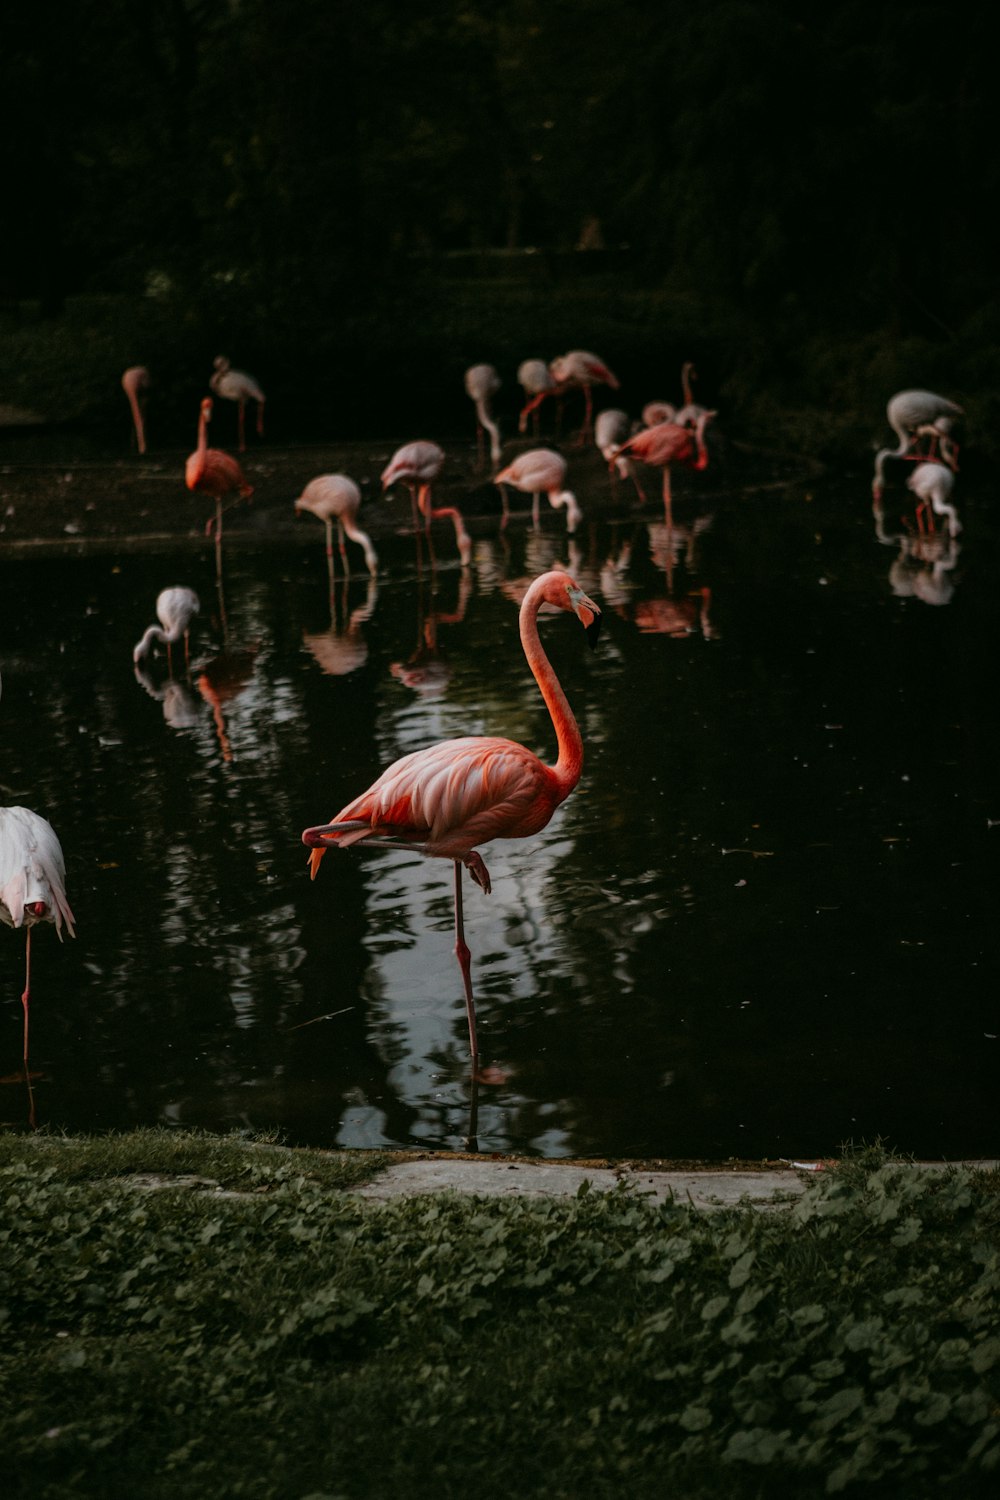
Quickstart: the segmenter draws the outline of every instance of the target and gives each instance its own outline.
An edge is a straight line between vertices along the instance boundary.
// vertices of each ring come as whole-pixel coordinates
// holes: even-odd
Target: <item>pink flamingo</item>
[[[396,482],[404,482],[410,492],[414,529],[420,531],[418,513],[424,517],[424,532],[429,536],[431,520],[451,519],[454,526],[459,555],[463,566],[468,566],[471,560],[472,544],[459,509],[452,507],[434,507],[432,503],[432,486],[443,465],[445,456],[443,450],[433,442],[418,440],[400,447],[382,472],[381,481],[383,493]]]
[[[546,398],[558,394],[558,388],[548,364],[543,359],[531,358],[520,363],[517,374],[518,382],[522,387],[526,401],[519,415],[518,429],[521,434],[526,433],[528,417],[532,415],[535,437],[539,432],[539,407]]]
[[[228,358],[220,355],[213,360],[214,372],[209,380],[210,388],[216,396],[236,402],[238,407],[238,448],[240,452],[245,452],[245,405],[248,400],[256,401],[256,429],[258,436],[263,436],[263,414],[266,397],[255,378],[243,371],[233,369]]]
[[[667,525],[672,526],[672,504],[670,474],[671,466],[677,462],[696,470],[707,468],[708,456],[704,434],[708,421],[715,416],[715,412],[703,412],[694,429],[683,427],[674,422],[665,422],[638,432],[618,449],[619,456],[633,456],[650,465],[663,468],[663,496]]]
[[[253,488],[246,480],[239,463],[228,454],[221,450],[207,447],[207,430],[213,407],[212,399],[207,397],[201,400],[197,447],[186,461],[185,478],[188,490],[212,496],[215,500],[216,514],[206,523],[205,534],[210,535],[214,526],[217,550],[221,543],[222,529],[223,497],[235,493],[241,498],[248,499],[253,493]]]
[[[552,449],[540,448],[526,451],[495,476],[494,483],[500,486],[509,484],[516,489],[533,497],[533,524],[537,529],[539,518],[539,495],[546,492],[553,508],[565,507],[567,514],[567,531],[572,534],[583,516],[573,492],[564,487],[567,465],[564,457]],[[504,522],[506,524],[506,499]]]
[[[619,381],[607,365],[595,354],[582,350],[574,350],[551,361],[550,370],[559,390],[578,388],[583,389],[585,402],[585,418],[582,436],[583,440],[590,439],[592,432],[592,387],[596,384],[604,384],[614,389],[619,389]]]
[[[477,452],[479,464],[483,463],[484,434],[489,434],[491,462],[494,466],[500,462],[501,450],[500,431],[491,411],[491,400],[501,386],[500,376],[493,365],[484,363],[475,365],[466,370],[464,380],[466,392],[475,405],[477,420]]]
[[[389,766],[367,791],[346,805],[329,823],[305,829],[301,841],[312,850],[308,861],[314,879],[325,851],[332,846],[347,847],[364,842],[372,847],[405,849],[454,861],[455,951],[462,972],[474,1073],[479,1059],[469,949],[465,941],[462,896],[462,865],[487,895],[491,889],[490,876],[477,846],[496,838],[524,838],[538,833],[579,781],[583,760],[582,736],[557,677],[541,645],[536,617],[544,602],[577,615],[595,645],[600,623],[600,610],[565,572],[550,571],[535,579],[524,598],[519,615],[522,648],[551,716],[559,748],[555,767],[546,765],[524,746],[503,738],[468,737],[445,741],[402,757]]]
[[[16,929],[25,928],[25,983],[21,999],[24,1013],[23,1038],[23,1057],[26,1075],[28,1066],[31,936],[32,927],[41,922],[53,922],[59,939],[64,922],[71,937],[75,936],[73,915],[66,897],[64,860],[61,846],[50,822],[23,806],[0,807],[0,921]]]
[[[138,451],[140,455],[146,454],[146,445],[144,421],[145,414],[146,394],[151,383],[148,369],[143,366],[134,366],[126,369],[122,376],[121,384],[128,400],[131,412]]]
[[[174,586],[162,590],[158,595],[155,606],[160,626],[150,625],[134,648],[133,661],[137,663],[144,659],[156,639],[167,645],[168,669],[172,670],[171,645],[183,637],[186,664],[189,660],[189,636],[192,619],[200,609],[200,602],[196,593],[187,586]]]
[[[294,504],[296,516],[308,511],[324,522],[326,530],[326,550],[332,581],[333,565],[332,528],[336,520],[338,535],[338,546],[345,574],[350,575],[344,534],[362,547],[369,573],[374,575],[378,568],[378,557],[368,535],[358,527],[356,520],[361,501],[361,493],[357,484],[345,475],[334,473],[319,476],[310,481]]]

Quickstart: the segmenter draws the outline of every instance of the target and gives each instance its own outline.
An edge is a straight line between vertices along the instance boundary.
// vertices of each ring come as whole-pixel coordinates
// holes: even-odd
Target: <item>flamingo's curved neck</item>
[[[558,790],[558,801],[564,800],[579,782],[583,763],[583,743],[580,731],[567,699],[541,643],[537,620],[544,593],[544,579],[536,579],[529,588],[522,603],[519,620],[521,639],[526,658],[549,712],[557,738],[558,754],[556,765],[550,768]]]

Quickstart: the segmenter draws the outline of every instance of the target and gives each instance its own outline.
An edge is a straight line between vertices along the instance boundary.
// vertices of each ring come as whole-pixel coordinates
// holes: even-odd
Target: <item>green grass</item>
[[[0,1403],[5,1495],[62,1496],[467,1497],[815,1496],[831,1493],[977,1497],[994,1493],[1000,1456],[998,1174],[916,1168],[870,1151],[811,1181],[803,1198],[783,1209],[701,1212],[622,1193],[561,1199],[469,1199],[452,1194],[367,1205],[343,1190],[386,1158],[283,1150],[275,1145],[148,1132],[102,1141],[6,1138],[2,1145]],[[140,1191],[128,1178],[138,1172],[199,1174],[233,1192]]]

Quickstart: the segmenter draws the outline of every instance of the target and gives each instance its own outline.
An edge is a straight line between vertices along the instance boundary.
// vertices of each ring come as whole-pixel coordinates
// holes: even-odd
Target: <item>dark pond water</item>
[[[60,946],[46,927],[33,948],[32,1061],[39,1123],[81,1131],[149,1123],[277,1130],[292,1144],[462,1146],[471,1103],[464,1007],[452,947],[450,865],[404,853],[329,855],[310,884],[300,831],[330,816],[395,756],[445,736],[502,732],[552,759],[552,733],[518,643],[516,605],[527,578],[556,561],[568,564],[607,612],[597,652],[568,617],[543,622],[543,637],[583,729],[587,755],[582,784],[538,838],[486,847],[494,894],[466,886],[483,1062],[502,1080],[477,1089],[479,1148],[547,1155],[808,1156],[876,1135],[926,1158],[996,1153],[997,933],[996,529],[989,494],[966,494],[959,542],[916,545],[892,527],[876,538],[863,475],[814,488],[727,495],[710,507],[680,502],[672,550],[661,527],[629,516],[585,522],[570,546],[559,514],[543,513],[542,530],[479,528],[473,566],[464,576],[442,544],[438,569],[418,568],[413,538],[379,540],[384,569],[375,588],[359,575],[330,602],[322,545],[266,544],[225,554],[223,625],[211,552],[0,559],[0,796],[48,815],[62,839],[79,937]],[[189,676],[156,655],[138,681],[130,657],[162,586],[189,583],[202,596]],[[0,928],[0,1112],[15,1127],[27,1119],[20,1060],[23,939]]]

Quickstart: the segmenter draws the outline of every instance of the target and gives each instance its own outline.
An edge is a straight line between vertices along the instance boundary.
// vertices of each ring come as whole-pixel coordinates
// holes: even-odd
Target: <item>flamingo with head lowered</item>
[[[541,831],[580,779],[583,761],[582,735],[538,635],[538,612],[544,604],[575,614],[595,645],[602,612],[565,571],[549,571],[534,580],[523,599],[519,616],[522,647],[551,717],[558,744],[557,764],[549,766],[519,743],[507,739],[479,736],[446,740],[398,759],[361,795],[348,803],[330,822],[305,829],[301,840],[311,850],[309,861],[313,879],[328,847],[400,848],[454,861],[455,950],[462,973],[474,1073],[479,1060],[469,949],[465,941],[462,896],[462,866],[487,895],[491,889],[490,875],[477,847],[496,838],[527,838]]]
[[[492,414],[491,401],[501,386],[501,378],[493,365],[484,363],[472,366],[466,370],[464,380],[466,393],[474,403],[477,420],[477,451],[479,464],[483,466],[484,434],[489,437],[491,463],[495,466],[500,461],[501,445],[499,428]]]
[[[460,512],[456,507],[434,507],[432,503],[432,484],[440,473],[445,457],[444,451],[434,442],[419,440],[404,445],[397,450],[382,473],[381,480],[383,492],[399,481],[405,483],[410,493],[414,530],[420,531],[418,513],[423,517],[425,534],[429,535],[431,521],[437,519],[450,519],[454,525],[456,540],[462,565],[467,567],[471,561],[472,544]]]
[[[496,475],[493,482],[499,486],[508,484],[523,493],[532,495],[532,511],[533,523],[537,530],[539,518],[539,497],[542,492],[547,494],[553,508],[565,508],[567,513],[567,531],[572,535],[583,516],[574,493],[565,487],[567,464],[563,456],[549,448],[527,450]],[[505,501],[504,525],[507,514]]]
[[[361,501],[360,487],[346,475],[335,473],[317,476],[308,483],[294,505],[296,515],[308,512],[324,522],[326,533],[326,552],[332,580],[333,543],[332,532],[334,521],[337,525],[339,550],[345,574],[350,575],[344,535],[362,547],[369,573],[375,575],[378,569],[378,558],[370,538],[356,523]]]
[[[160,626],[150,625],[134,648],[133,661],[137,663],[144,659],[156,640],[167,645],[168,666],[172,671],[172,644],[183,637],[186,663],[189,661],[189,637],[192,618],[200,611],[200,601],[194,590],[185,586],[172,586],[161,591],[157,598],[155,607]]]
[[[247,499],[253,494],[253,487],[248,483],[238,462],[225,452],[208,446],[207,431],[213,408],[213,401],[207,397],[201,400],[197,447],[186,461],[185,476],[187,489],[214,497],[216,507],[215,514],[206,524],[205,535],[211,535],[214,526],[217,549],[221,542],[222,528],[223,498],[229,495]]]
[[[145,417],[146,395],[151,382],[148,369],[143,366],[131,366],[122,375],[121,384],[129,403],[138,452],[142,455],[146,454]]]

